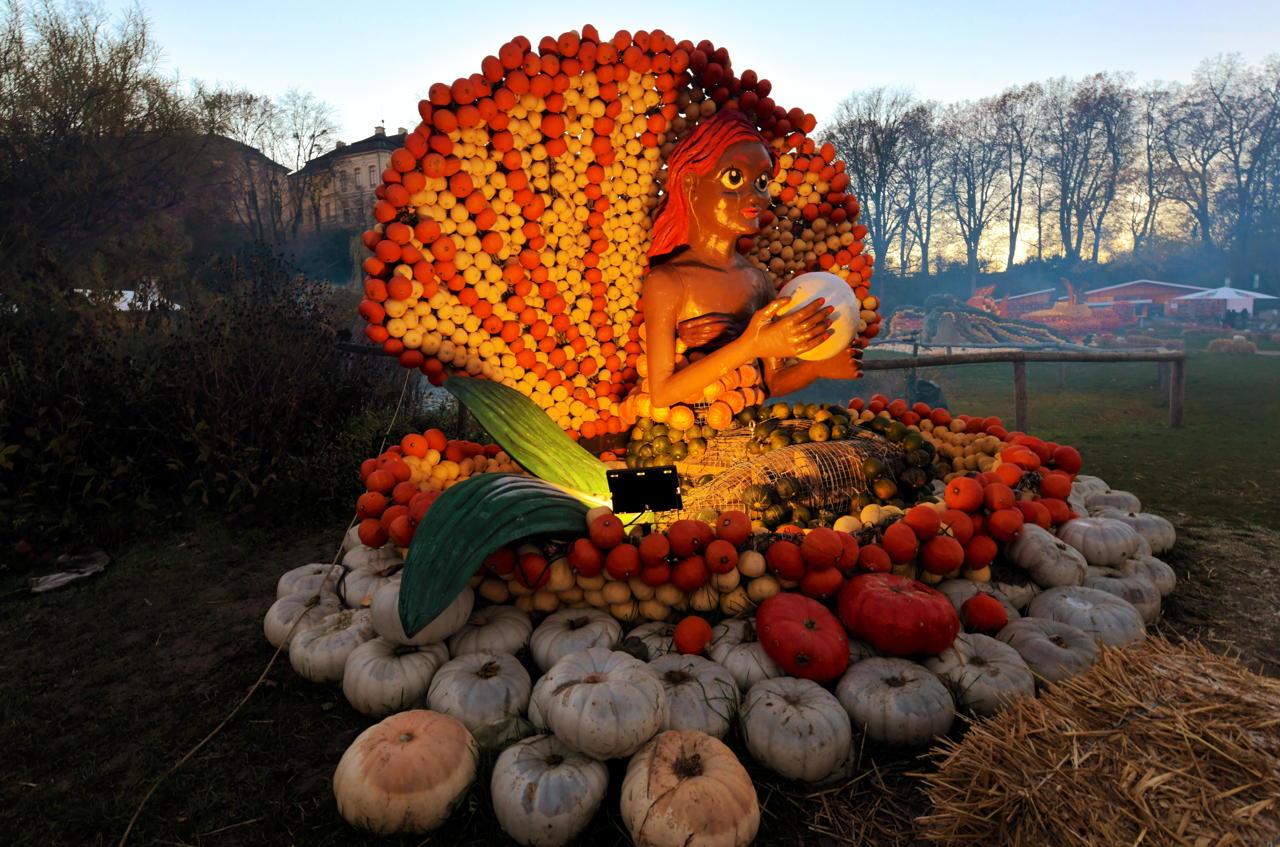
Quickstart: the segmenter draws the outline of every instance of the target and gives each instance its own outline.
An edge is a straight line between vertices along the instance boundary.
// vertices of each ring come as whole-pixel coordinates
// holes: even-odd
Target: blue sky
[[[729,49],[736,71],[752,68],[774,83],[774,98],[781,106],[804,108],[823,120],[852,90],[881,85],[907,87],[924,98],[951,101],[987,96],[1013,84],[1107,70],[1132,72],[1136,80],[1188,80],[1201,59],[1233,51],[1254,62],[1280,51],[1280,4],[1272,0],[1226,0],[1193,4],[1184,0],[1050,3],[1043,0],[956,2],[815,2],[804,4],[646,0],[625,6],[496,2],[341,3],[324,0],[139,0],[154,37],[164,52],[164,67],[184,78],[244,88],[275,97],[292,87],[311,92],[335,107],[343,141],[369,136],[375,124],[411,127],[417,123],[416,103],[430,85],[476,71],[482,58],[519,33],[536,40],[593,22],[602,33],[660,27],[677,38],[708,39]],[[108,0],[104,7],[114,11],[133,4]]]

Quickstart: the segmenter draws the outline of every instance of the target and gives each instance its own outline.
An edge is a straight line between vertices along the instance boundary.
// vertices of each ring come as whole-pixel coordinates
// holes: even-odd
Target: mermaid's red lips
[[[749,219],[753,219],[757,218],[760,214],[760,210],[754,207],[750,207],[743,210],[743,215]]]

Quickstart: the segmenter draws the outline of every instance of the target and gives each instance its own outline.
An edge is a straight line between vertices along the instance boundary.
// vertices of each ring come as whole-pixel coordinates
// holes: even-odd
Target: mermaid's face
[[[704,174],[690,173],[685,175],[685,192],[688,199],[691,239],[694,230],[718,232],[735,236],[757,234],[761,228],[760,215],[770,202],[768,188],[773,166],[768,150],[759,141],[743,140],[727,146],[711,170]]]

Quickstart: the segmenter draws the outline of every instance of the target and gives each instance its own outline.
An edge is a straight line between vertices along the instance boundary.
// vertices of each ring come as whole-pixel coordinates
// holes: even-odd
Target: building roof
[[[1179,289],[1185,289],[1189,291],[1203,291],[1205,287],[1178,284],[1146,279],[1141,279],[1094,289],[1084,292],[1084,296],[1134,285],[1150,285],[1161,286]]]
[[[1207,289],[1175,298],[1179,300],[1198,299],[1277,299],[1276,296],[1237,289],[1227,286],[1213,289]]]
[[[1006,299],[1011,300],[1035,296],[1048,293],[1050,294],[1054,292],[1055,288],[1048,288],[1014,295],[1009,295]]]
[[[301,172],[327,167],[334,161],[358,154],[380,151],[391,152],[403,146],[407,134],[404,130],[395,135],[387,135],[382,127],[376,127],[373,135],[350,144],[339,143],[335,148],[308,161]]]
[[[224,135],[209,133],[206,138],[211,147],[208,154],[210,158],[216,158],[218,154],[227,155],[247,155],[260,161],[266,166],[288,173],[289,168],[273,160],[261,151],[256,148]]]

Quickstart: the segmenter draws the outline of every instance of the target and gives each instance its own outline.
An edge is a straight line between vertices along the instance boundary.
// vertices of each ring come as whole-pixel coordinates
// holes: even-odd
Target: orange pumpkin
[[[342,756],[332,782],[340,815],[353,826],[378,834],[425,833],[443,824],[476,776],[478,745],[467,729],[454,718],[427,709],[396,713],[362,732]]]

